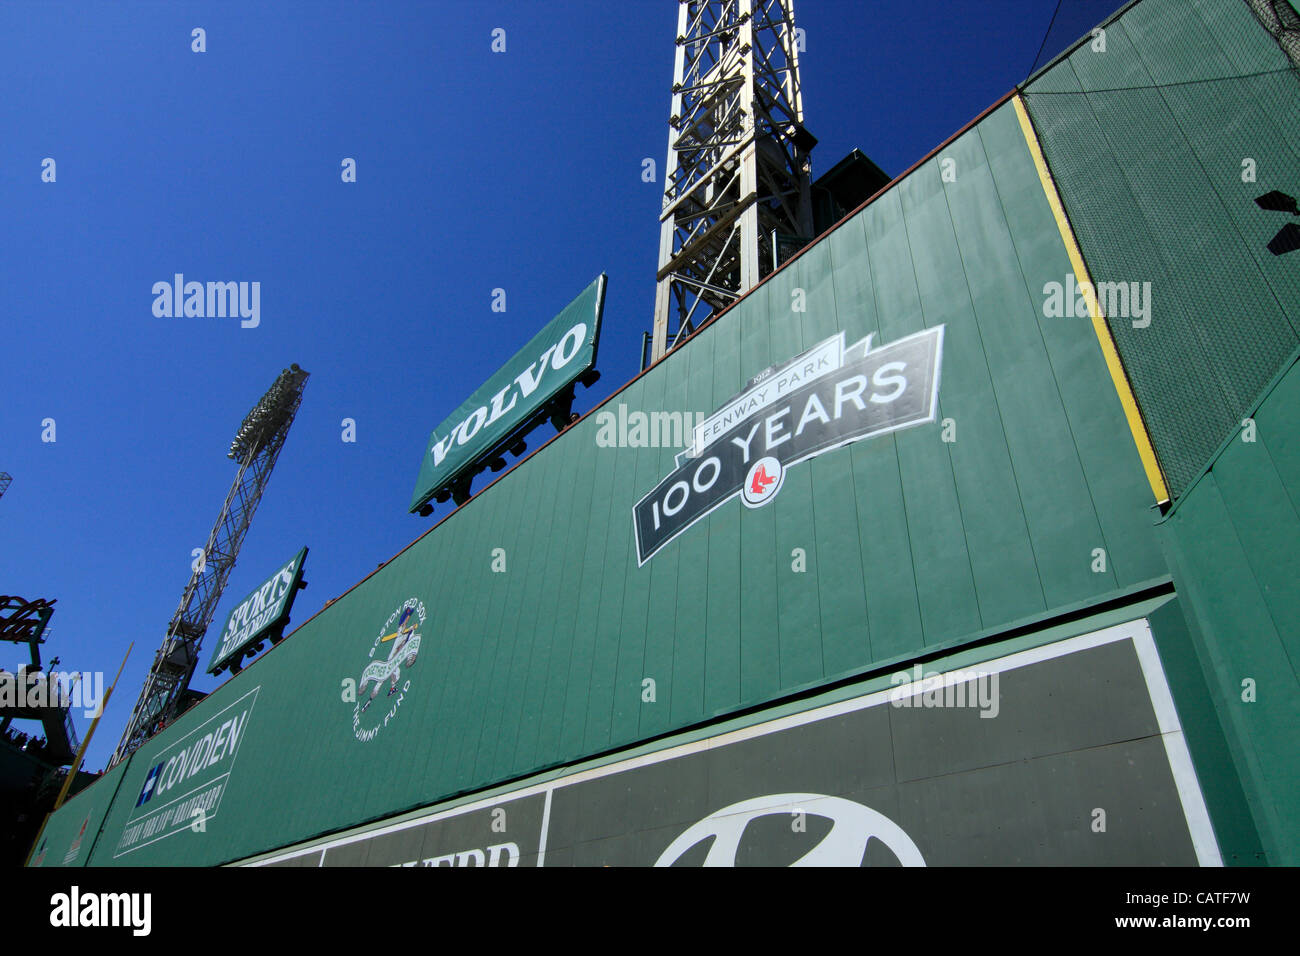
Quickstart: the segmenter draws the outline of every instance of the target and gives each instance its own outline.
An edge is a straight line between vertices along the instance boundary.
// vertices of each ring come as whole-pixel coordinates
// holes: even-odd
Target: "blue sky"
[[[15,478],[0,504],[0,593],[58,599],[44,659],[59,655],[63,670],[114,672],[130,640],[137,645],[86,759],[88,770],[106,766],[190,573],[191,550],[204,544],[236,469],[225,453],[244,414],[291,361],[311,372],[304,400],[205,642],[204,659],[230,607],[305,544],[311,549],[291,628],[363,578],[431,525],[406,511],[428,432],[603,270],[609,277],[597,383],[577,404],[584,411],[637,373],[642,332],[651,326],[662,184],[641,181],[641,160],[666,158],[675,2],[221,2],[8,2],[0,6],[0,305],[5,367],[0,405],[0,468]],[[821,140],[813,155],[815,176],[856,146],[895,176],[1027,76],[1058,0],[997,0],[927,4],[897,0],[798,0],[806,126]],[[245,330],[237,318],[155,318],[151,287],[178,272],[193,280],[261,282],[261,325]],[[1119,5],[1119,0],[1062,0],[1043,57],[1059,52]],[[0,666],[16,669],[26,649],[1,645]],[[357,183],[340,181],[343,158],[356,158]],[[191,52],[192,28],[206,30],[206,53]],[[507,312],[491,311],[492,289],[506,289]],[[342,418],[355,419],[357,442],[342,442]],[[491,52],[492,29],[506,30],[506,52]],[[44,158],[56,160],[56,182],[40,181]],[[55,419],[55,442],[42,441],[44,419]],[[218,682],[200,673],[193,686],[208,691]]]

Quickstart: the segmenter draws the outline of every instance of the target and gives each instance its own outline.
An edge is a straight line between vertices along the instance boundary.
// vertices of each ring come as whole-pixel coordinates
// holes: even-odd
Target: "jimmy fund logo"
[[[676,457],[676,468],[634,506],[633,513],[639,564],[644,564],[662,547],[738,493],[747,507],[759,508],[774,499],[782,487],[786,469],[826,451],[867,438],[935,420],[944,326],[938,326],[873,349],[870,335],[846,348],[843,331],[784,363],[770,367],[751,378],[743,391],[695,426],[692,445]]]
[[[411,669],[416,664],[422,636],[417,630],[426,621],[426,609],[421,601],[413,597],[402,603],[386,620],[370,649],[371,662],[363,668],[358,685],[352,723],[355,736],[362,742],[370,741],[395,718],[411,686],[411,679],[402,680],[402,668]],[[380,713],[367,713],[382,691],[386,691],[386,698],[396,698]],[[386,651],[386,657],[375,659],[382,651]]]

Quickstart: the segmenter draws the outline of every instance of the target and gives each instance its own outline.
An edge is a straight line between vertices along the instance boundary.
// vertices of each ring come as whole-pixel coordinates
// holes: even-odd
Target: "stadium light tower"
[[[6,472],[0,472],[0,497],[2,497],[9,487],[12,482],[12,477]]]
[[[240,547],[301,402],[303,388],[309,375],[295,364],[283,372],[245,418],[232,442],[228,457],[238,462],[239,468],[197,566],[186,587],[113,758],[113,765],[126,757],[175,716],[197,664],[202,638],[211,622]]]
[[[675,61],[651,359],[658,360],[712,312],[722,310],[780,264],[783,246],[801,247],[813,234],[809,154],[817,140],[804,128],[798,58],[803,36],[795,30],[793,0],[679,0]]]

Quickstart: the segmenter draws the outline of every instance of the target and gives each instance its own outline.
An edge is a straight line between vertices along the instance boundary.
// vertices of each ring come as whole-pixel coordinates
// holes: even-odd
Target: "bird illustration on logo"
[[[364,695],[366,688],[373,684],[370,695],[360,709],[363,713],[378,695],[386,678],[390,684],[387,696],[391,696],[397,692],[402,663],[409,668],[413,666],[417,659],[420,640],[420,635],[416,632],[415,607],[405,607],[402,612],[395,632],[379,637],[379,643],[392,642],[387,660],[373,662],[364,669],[357,693]]]

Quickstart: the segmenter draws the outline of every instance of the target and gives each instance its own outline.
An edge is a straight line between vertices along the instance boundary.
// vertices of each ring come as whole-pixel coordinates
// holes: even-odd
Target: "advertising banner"
[[[234,607],[227,618],[221,637],[208,664],[208,673],[218,674],[232,659],[282,625],[287,621],[301,581],[303,566],[308,549],[304,547],[291,559],[262,584]]]
[[[517,791],[272,859],[273,865],[488,866],[635,866],[1218,865],[1220,856],[1145,619],[1000,658],[963,670],[908,669],[891,677],[891,688]]]
[[[225,791],[258,696],[258,686],[196,727],[155,756],[117,840],[113,855],[115,859],[183,831],[204,832],[209,822],[217,817]]]
[[[416,512],[440,490],[449,486],[489,454],[556,396],[595,365],[606,277],[602,274],[431,433],[421,464],[409,511]]]

